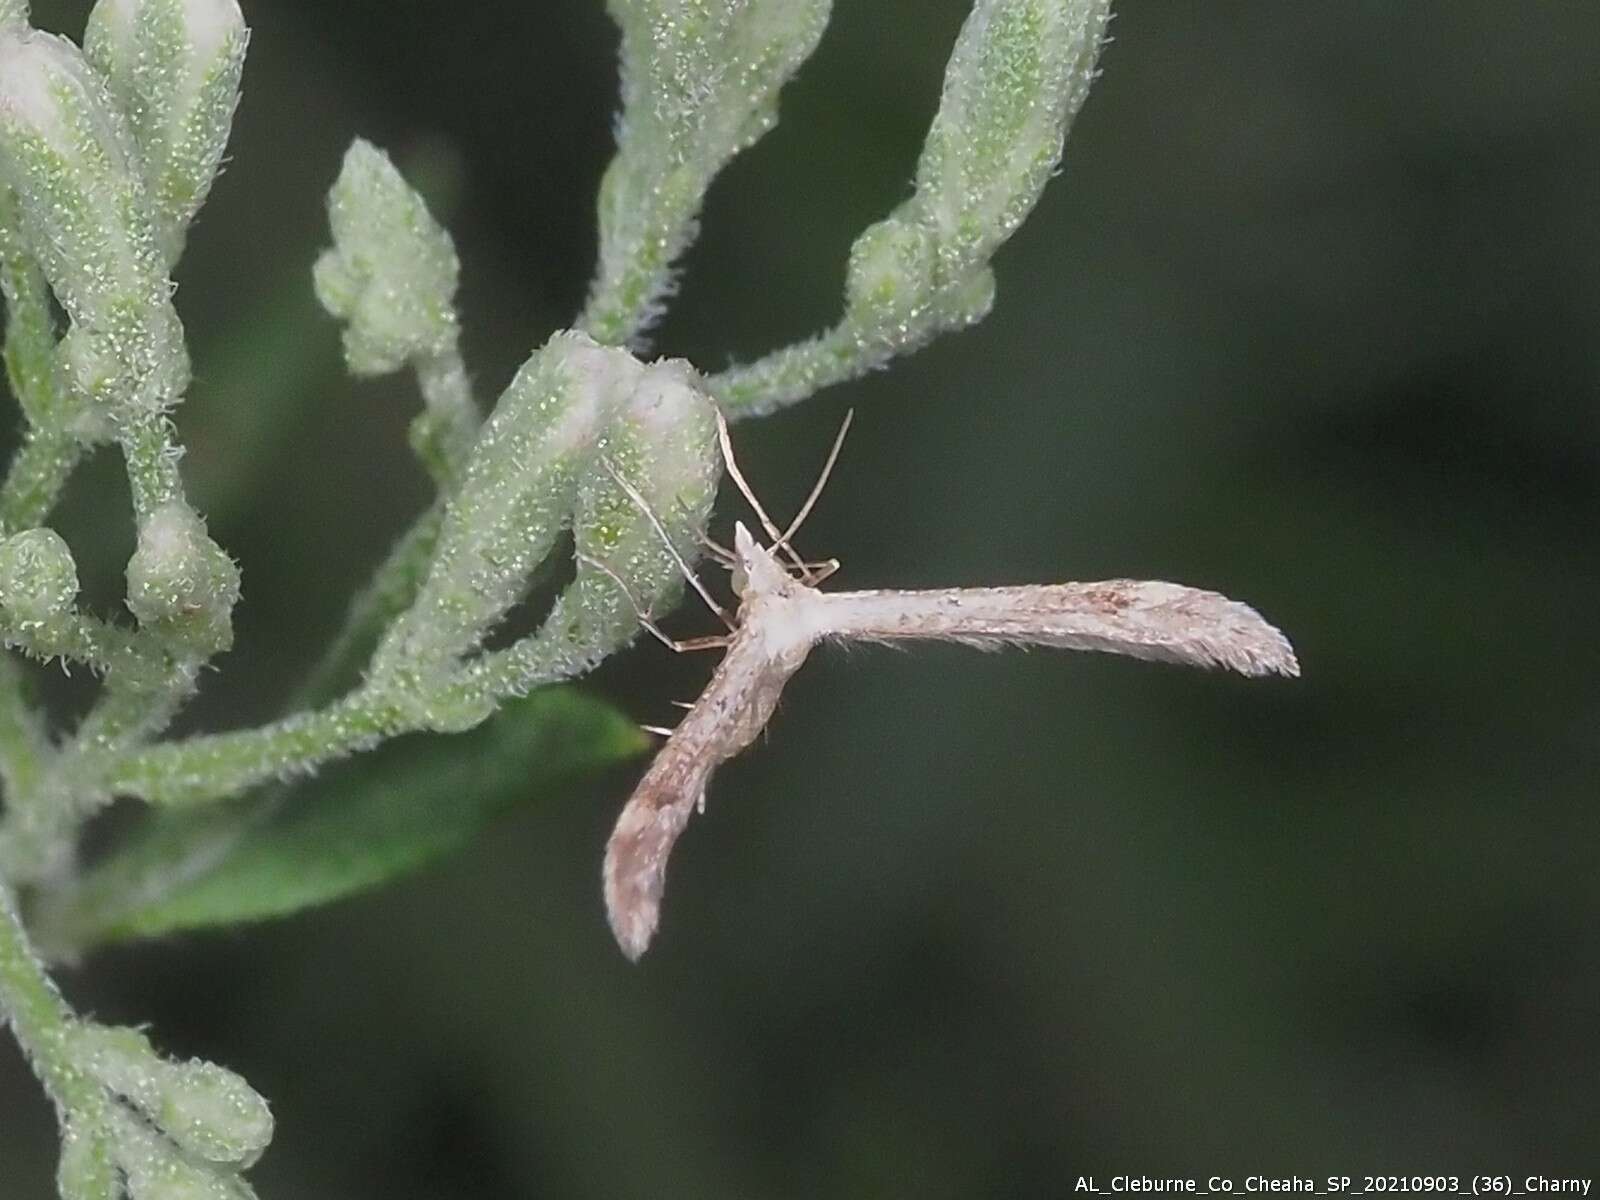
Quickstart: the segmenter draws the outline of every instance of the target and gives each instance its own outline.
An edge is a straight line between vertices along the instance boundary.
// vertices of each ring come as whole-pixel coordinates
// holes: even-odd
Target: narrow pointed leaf
[[[444,741],[436,737],[411,737],[299,785],[273,810],[249,803],[159,819],[141,836],[92,871],[71,895],[41,904],[34,921],[42,941],[60,953],[79,952],[95,944],[279,917],[339,899],[409,873],[464,846],[493,819],[519,804],[553,797],[586,774],[639,752],[646,743],[636,727],[613,709],[572,689],[551,688],[510,704],[479,729]],[[241,816],[255,821],[241,828]]]

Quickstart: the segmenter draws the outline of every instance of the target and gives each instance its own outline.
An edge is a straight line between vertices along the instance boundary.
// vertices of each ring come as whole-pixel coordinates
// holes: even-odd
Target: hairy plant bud
[[[132,127],[164,267],[172,267],[182,252],[185,233],[216,178],[238,104],[238,78],[243,71],[248,31],[236,0],[98,0],[83,35],[83,53],[105,79]]]
[[[0,172],[15,191],[29,240],[62,304],[75,322],[93,329],[114,329],[126,324],[146,308],[166,305],[167,287],[155,255],[134,143],[126,119],[108,94],[105,85],[71,42],[50,34],[12,27],[0,31]]]
[[[188,360],[163,261],[158,252],[137,149],[126,118],[100,78],[69,40],[15,26],[0,29],[0,183],[12,188],[26,241],[73,325],[60,356],[69,382],[96,401],[160,410],[178,401],[189,379]]]
[[[589,471],[600,440],[645,369],[625,351],[602,347],[581,333],[559,333],[529,359],[506,390],[470,453],[460,486],[450,502],[430,570],[410,610],[390,629],[374,659],[373,679],[380,684],[400,674],[451,672],[460,657],[476,649],[484,636],[525,593],[531,575],[549,553],[571,513],[579,480]]]
[[[128,1200],[255,1200],[255,1192],[230,1169],[192,1161],[146,1130],[126,1129],[120,1140],[119,1157],[125,1173]]]
[[[346,154],[340,176],[329,192],[328,209],[334,244],[316,263],[314,278],[318,299],[330,314],[347,322],[343,345],[348,366],[356,375],[377,375],[395,371],[413,359],[436,355],[454,346],[458,333],[453,303],[460,268],[452,240],[430,214],[421,196],[409,186],[383,151],[358,138]]]
[[[187,648],[208,655],[227,649],[232,643],[231,611],[239,596],[240,574],[232,559],[207,535],[204,521],[181,501],[172,501],[155,510],[139,529],[136,549],[127,566],[128,606],[143,627],[156,630]]]
[[[187,1153],[208,1162],[233,1165],[241,1169],[254,1165],[270,1143],[274,1121],[266,1101],[239,1075],[210,1062],[193,1060],[180,1064],[169,1064],[157,1107],[148,1112],[152,1120]]]
[[[123,1194],[120,1174],[116,1166],[110,1139],[84,1121],[69,1121],[63,1126],[61,1152],[57,1173],[57,1187],[61,1200],[120,1200]]]
[[[149,313],[140,336],[121,336],[75,323],[60,340],[55,361],[73,394],[91,402],[84,416],[86,424],[97,415],[111,415],[121,402],[160,409],[187,391],[190,379],[190,361],[185,347],[183,330],[175,312],[169,307]]]
[[[685,583],[681,564],[697,560],[721,473],[713,404],[692,366],[678,359],[648,365],[606,435],[603,461],[579,486],[573,528],[577,566],[573,583],[562,593],[538,634],[561,675],[575,673],[592,665],[639,632],[639,613],[665,613],[675,606]]]
[[[598,206],[601,239],[599,272],[583,326],[609,345],[626,343],[659,312],[659,302],[670,286],[672,264],[693,240],[701,201],[712,179],[735,156],[776,125],[778,92],[815,48],[828,20],[832,0],[746,0],[708,5],[701,0],[610,0],[608,8],[621,30],[622,111],[617,120],[618,153],[603,179]]]
[[[846,300],[850,315],[860,318],[892,318],[925,303],[935,288],[938,246],[930,231],[922,225],[892,217],[872,225],[858,236],[852,247],[847,271]]]
[[[925,142],[912,196],[856,240],[848,266],[844,318],[825,334],[714,376],[708,383],[730,416],[769,412],[883,365],[894,355],[914,352],[942,333],[969,326],[986,316],[994,304],[995,281],[989,260],[1027,217],[1060,160],[1064,138],[1090,87],[1110,15],[1110,0],[974,0],[947,68],[940,106]]]
[[[7,617],[24,624],[43,624],[70,613],[80,588],[73,556],[65,541],[52,529],[38,528],[16,534],[0,543],[0,608]]]
[[[197,1160],[242,1169],[254,1164],[270,1142],[274,1124],[267,1102],[236,1073],[202,1060],[174,1062],[157,1053],[143,1034],[131,1028],[82,1023],[72,1033],[73,1054],[81,1067],[111,1093],[129,1103],[186,1154]]]
[[[100,72],[129,121],[142,161],[144,182],[164,266],[169,269],[181,254],[185,233],[216,177],[231,129],[248,35],[237,0],[99,0],[89,15],[84,46],[86,57]]]
[[[941,102],[918,165],[915,197],[907,203],[938,231],[948,281],[953,282],[987,261],[1031,211],[1060,160],[1065,136],[1087,95],[1110,16],[1110,0],[975,0],[947,67]]]

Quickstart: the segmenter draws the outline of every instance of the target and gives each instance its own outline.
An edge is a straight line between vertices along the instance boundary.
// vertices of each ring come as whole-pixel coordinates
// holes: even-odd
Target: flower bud
[[[177,1145],[194,1158],[244,1169],[256,1163],[271,1141],[274,1120],[267,1103],[239,1074],[200,1059],[167,1066],[157,1105],[147,1114]]]
[[[938,230],[949,279],[986,262],[1028,215],[1060,160],[1064,138],[1090,87],[1110,14],[1110,0],[976,0],[948,64],[940,106],[919,162],[913,206]]]
[[[170,305],[147,315],[141,336],[123,337],[75,323],[58,342],[56,362],[73,395],[90,401],[85,416],[109,413],[119,404],[161,409],[185,393],[190,380],[190,364],[181,323]]]
[[[166,281],[156,256],[133,142],[125,119],[73,43],[50,34],[11,27],[0,31],[0,176],[15,189],[30,248],[38,257],[60,301],[74,322],[112,336],[128,337],[147,311],[164,307],[169,300]]]
[[[81,1069],[95,1078],[106,1090],[136,1108],[161,1133],[193,1160],[243,1169],[255,1163],[270,1141],[274,1122],[265,1100],[238,1074],[199,1059],[176,1063],[159,1055],[142,1033],[130,1028],[105,1026],[84,1022],[72,1031],[73,1052]]]
[[[693,367],[685,360],[663,360],[646,366],[606,434],[602,468],[588,473],[580,490],[573,528],[578,551],[615,567],[640,565],[639,552],[659,568],[645,574],[682,581],[681,570],[672,562],[671,549],[690,562],[697,557],[721,473],[715,407]],[[658,521],[670,540],[670,548],[654,525]],[[624,483],[637,494],[630,497]]]
[[[997,282],[993,269],[987,266],[980,266],[971,269],[953,284],[947,286],[943,295],[943,321],[949,329],[980,323],[992,311],[996,297]]]
[[[124,1145],[138,1141],[138,1149],[124,1154],[123,1160],[129,1200],[256,1200],[254,1191],[232,1172],[189,1161],[171,1148],[148,1136],[138,1137],[129,1135],[123,1139]]]
[[[232,559],[207,535],[204,521],[181,501],[172,501],[156,509],[140,526],[136,548],[127,567],[128,606],[143,627],[154,629],[191,649],[207,655],[227,649],[232,643],[231,611],[239,596],[240,574]]]
[[[170,269],[180,255],[187,228],[215,179],[231,129],[248,35],[237,0],[98,0],[87,21],[84,54],[101,74],[129,120],[142,159],[143,177],[165,269]]]
[[[69,1120],[62,1129],[62,1147],[57,1174],[57,1188],[61,1200],[121,1200],[123,1192],[110,1141],[105,1135],[80,1120]]]
[[[600,346],[583,334],[559,333],[525,363],[500,400],[474,446],[444,520],[433,563],[411,609],[391,629],[375,656],[373,679],[380,684],[396,672],[450,670],[524,594],[533,571],[545,559],[571,513],[578,481],[590,468],[597,443],[645,370],[629,353]]]
[[[432,218],[422,197],[408,185],[383,151],[358,138],[347,151],[341,174],[329,193],[328,210],[335,245],[317,261],[313,277],[318,298],[329,313],[348,322],[343,340],[349,370],[359,375],[377,375],[397,370],[409,360],[436,355],[454,346],[458,332],[453,302],[460,267],[450,235]]]
[[[929,230],[917,223],[892,217],[874,224],[858,236],[851,250],[847,273],[846,293],[847,307],[852,317],[880,319],[906,313],[927,301],[935,287],[938,247]]]
[[[779,91],[815,48],[829,18],[832,0],[746,0],[708,4],[701,0],[610,0],[608,8],[621,29],[622,110],[616,123],[618,151],[602,183],[598,207],[601,246],[598,275],[583,325],[609,344],[626,343],[659,312],[659,302],[670,286],[672,265],[694,238],[697,212],[711,180],[735,156],[776,125]]]
[[[625,151],[655,144],[666,158],[695,163],[695,173],[708,180],[721,165],[776,124],[778,91],[813,51],[828,21],[832,0],[745,0],[741,3],[708,5],[701,0],[611,0],[608,6],[622,33],[623,111],[619,119],[618,139]]]
[[[674,607],[685,583],[679,560],[692,564],[698,557],[720,477],[714,406],[690,364],[681,360],[667,360],[648,366],[606,435],[603,464],[588,473],[580,487],[573,522],[577,566],[574,582],[562,593],[538,636],[566,639],[569,658],[560,668],[563,675],[582,670],[630,639],[639,629],[639,612],[663,614]]]
[[[0,606],[6,617],[23,624],[44,624],[70,613],[80,587],[73,557],[65,541],[51,529],[38,528],[16,534],[0,543]]]

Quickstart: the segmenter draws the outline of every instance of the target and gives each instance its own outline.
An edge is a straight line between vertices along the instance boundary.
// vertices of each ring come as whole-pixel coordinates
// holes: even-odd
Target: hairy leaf
[[[250,802],[155,819],[145,833],[95,869],[71,895],[43,902],[35,916],[41,941],[59,952],[76,952],[98,943],[278,917],[332,901],[405,874],[462,847],[493,819],[517,804],[550,795],[594,769],[639,752],[646,743],[635,727],[613,709],[572,689],[553,687],[508,705],[481,728],[442,743],[437,737],[410,737],[286,792],[283,803],[266,809]]]

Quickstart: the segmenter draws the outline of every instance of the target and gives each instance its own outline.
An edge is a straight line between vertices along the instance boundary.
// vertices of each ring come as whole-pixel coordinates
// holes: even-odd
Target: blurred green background
[[[107,951],[61,978],[73,1002],[109,1021],[150,1022],[162,1047],[235,1066],[274,1101],[278,1141],[253,1176],[264,1200],[1064,1196],[1077,1174],[1304,1172],[1591,1173],[1600,1161],[1600,641],[1591,629],[1600,581],[1600,7],[1583,0],[1120,2],[1104,69],[1041,208],[1000,259],[993,318],[883,373],[736,432],[747,472],[783,512],[802,498],[846,407],[857,425],[802,548],[844,560],[839,587],[922,586],[1151,575],[1215,587],[1254,603],[1296,640],[1306,677],[1262,683],[1109,659],[942,648],[821,652],[791,686],[767,740],[724,771],[678,852],[662,937],[640,968],[625,964],[604,926],[597,879],[602,842],[638,768],[520,812],[464,856],[385,891],[270,926]],[[231,163],[194,233],[179,277],[199,378],[180,420],[196,500],[245,571],[237,648],[208,681],[190,725],[216,729],[269,717],[335,626],[345,601],[427,493],[403,440],[416,397],[406,381],[349,382],[308,285],[326,190],[353,135],[382,143],[428,188],[460,242],[467,355],[485,398],[580,304],[593,254],[592,195],[609,151],[616,41],[599,0],[244,0],[255,32]],[[849,241],[903,197],[963,0],[843,0],[816,59],[786,94],[781,127],[718,180],[658,348],[712,369],[813,331],[836,314]],[[60,514],[92,595],[113,605],[130,540],[117,461],[102,455]],[[52,1119],[14,1049],[0,1049],[0,1196],[51,1195]],[[663,723],[711,669],[644,643],[584,684],[641,720]],[[40,24],[76,33],[88,4],[35,2]]]

